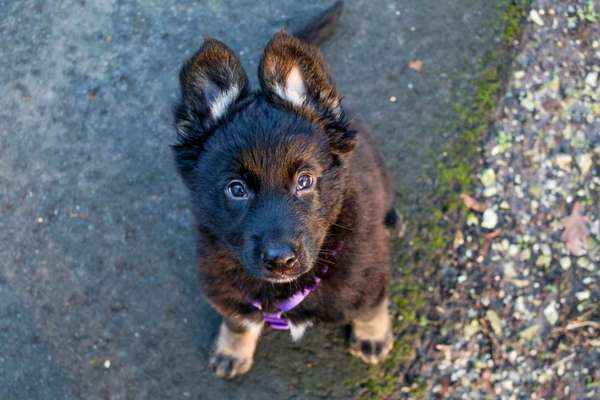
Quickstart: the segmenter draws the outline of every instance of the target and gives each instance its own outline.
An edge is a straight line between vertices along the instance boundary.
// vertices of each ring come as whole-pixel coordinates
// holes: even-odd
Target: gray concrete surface
[[[262,45],[287,19],[316,11],[330,2],[294,1],[67,1],[0,0],[0,242],[0,399],[278,399],[349,398],[353,384],[367,369],[347,354],[341,329],[314,328],[302,343],[293,345],[285,334],[270,332],[261,341],[254,370],[234,383],[214,379],[205,366],[219,320],[202,299],[196,280],[193,230],[187,195],[174,170],[169,145],[174,140],[170,111],[177,95],[177,72],[181,62],[199,46],[203,33],[218,37],[238,51],[253,78]],[[500,11],[495,3],[485,0],[425,1],[349,0],[337,35],[323,50],[347,103],[371,124],[396,175],[403,209],[426,212],[425,200],[432,187],[430,166],[450,132],[453,102],[466,90],[468,81],[477,73],[477,60],[485,50],[495,46],[494,31]],[[406,68],[412,58],[425,60],[421,74]]]

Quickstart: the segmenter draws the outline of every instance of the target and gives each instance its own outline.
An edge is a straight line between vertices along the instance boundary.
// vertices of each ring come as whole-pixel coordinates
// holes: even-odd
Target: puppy
[[[178,170],[191,195],[198,235],[198,263],[203,291],[208,301],[223,318],[209,366],[221,378],[231,378],[246,372],[251,368],[259,335],[264,328],[290,331],[293,339],[298,339],[313,322],[352,325],[350,352],[365,362],[375,365],[387,356],[393,345],[388,305],[389,257],[388,229],[397,219],[392,207],[393,193],[387,173],[368,130],[357,118],[350,119],[317,48],[307,41],[320,41],[338,7],[311,24],[297,35],[307,40],[282,32],[276,34],[264,49],[258,72],[261,89],[251,92],[246,74],[237,56],[222,42],[209,38],[182,68],[180,74],[182,97],[175,116],[179,142],[173,147]]]

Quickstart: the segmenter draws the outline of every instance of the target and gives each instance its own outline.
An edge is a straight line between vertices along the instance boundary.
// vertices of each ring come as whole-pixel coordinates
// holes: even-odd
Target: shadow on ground
[[[205,366],[219,319],[202,300],[196,280],[192,221],[186,193],[174,170],[169,145],[174,139],[170,113],[177,94],[177,74],[180,63],[199,46],[203,33],[222,39],[239,52],[249,72],[255,70],[262,45],[289,19],[317,11],[329,3],[313,1],[260,2],[239,0],[228,2],[163,1],[115,2],[87,1],[46,2],[5,0],[1,17],[0,97],[0,390],[1,399],[172,399],[348,398],[367,370],[347,354],[341,330],[313,329],[302,343],[293,345],[285,334],[269,333],[262,339],[254,369],[247,376],[228,384],[212,377]],[[348,106],[360,112],[371,125],[397,178],[400,203],[409,220],[428,211],[428,199],[434,186],[431,166],[450,137],[454,101],[460,98],[477,72],[478,58],[496,45],[494,28],[501,11],[488,0],[459,0],[451,2],[350,0],[334,40],[323,49]],[[424,61],[421,73],[406,67],[413,58]]]

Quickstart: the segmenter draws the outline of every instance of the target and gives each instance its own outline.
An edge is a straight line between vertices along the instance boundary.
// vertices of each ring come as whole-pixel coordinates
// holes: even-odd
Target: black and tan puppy
[[[308,325],[317,322],[352,325],[351,352],[368,363],[378,363],[386,357],[393,345],[388,307],[389,245],[386,224],[393,223],[392,194],[386,172],[368,130],[355,119],[349,119],[318,49],[307,42],[285,33],[277,33],[266,47],[259,68],[260,91],[251,92],[245,72],[233,51],[217,40],[207,39],[199,50],[182,68],[180,76],[182,100],[175,115],[179,142],[174,148],[178,170],[191,193],[198,233],[198,262],[204,293],[208,301],[224,318],[210,365],[218,376],[228,378],[247,372],[251,367],[257,342],[264,325],[277,329],[290,329],[293,338],[300,337]],[[315,30],[323,30],[324,26],[316,24]],[[305,38],[318,38],[308,32]]]

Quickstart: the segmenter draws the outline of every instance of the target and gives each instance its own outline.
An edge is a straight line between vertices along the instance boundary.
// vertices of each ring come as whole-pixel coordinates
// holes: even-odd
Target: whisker
[[[328,260],[320,258],[317,258],[317,261],[332,265],[334,265],[337,263],[334,261]]]
[[[353,231],[353,228],[348,226],[345,226],[337,223],[333,223],[330,225],[336,227],[349,231]]]

